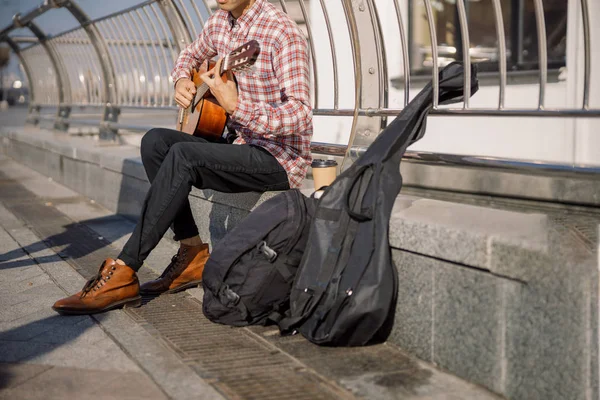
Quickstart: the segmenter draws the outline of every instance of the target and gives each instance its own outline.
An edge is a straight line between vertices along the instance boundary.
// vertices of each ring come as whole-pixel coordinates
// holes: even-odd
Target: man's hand
[[[183,108],[188,108],[196,92],[196,86],[193,81],[187,78],[182,78],[177,81],[175,89],[175,99],[178,104]]]
[[[234,112],[237,106],[238,94],[237,88],[233,80],[230,75],[226,83],[218,74],[222,60],[223,59],[219,59],[214,68],[201,75],[201,79],[208,85],[212,93],[219,103],[230,116]]]

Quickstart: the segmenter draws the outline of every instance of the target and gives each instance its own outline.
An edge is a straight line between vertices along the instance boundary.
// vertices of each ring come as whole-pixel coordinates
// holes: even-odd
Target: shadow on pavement
[[[56,257],[54,254],[46,256],[36,256],[36,253],[46,250],[48,246],[60,256],[77,259],[93,255],[98,251],[98,267],[102,260],[109,256],[115,257],[116,255],[106,253],[103,249],[108,247],[113,243],[132,231],[128,228],[115,230],[110,241],[107,240],[91,230],[87,225],[99,225],[114,222],[115,216],[106,216],[73,223],[63,226],[61,232],[48,236],[44,239],[21,248],[0,254],[0,270],[23,267],[51,262],[56,262]],[[24,257],[23,251],[35,259],[29,258],[17,260]]]

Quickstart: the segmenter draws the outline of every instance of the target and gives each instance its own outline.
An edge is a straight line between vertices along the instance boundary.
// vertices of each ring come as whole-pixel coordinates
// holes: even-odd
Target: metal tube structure
[[[66,71],[63,70],[59,60],[59,55],[51,44],[45,34],[33,21],[28,21],[27,26],[38,39],[40,44],[45,50],[52,64],[54,70],[56,74],[58,94],[58,104],[71,103],[70,87],[67,76]],[[15,15],[15,20],[19,20],[19,14]]]
[[[339,92],[338,71],[338,67],[336,49],[328,11],[325,4],[325,0],[320,0],[320,2],[324,17],[328,34],[332,59],[333,76],[334,96],[334,109],[339,109]]]
[[[193,1],[190,2],[194,10],[199,22],[200,22],[201,26],[200,28],[203,29],[203,28],[205,24],[205,20],[198,8],[195,1],[191,0]],[[196,34],[196,38],[198,36],[197,32]]]
[[[191,17],[191,16],[184,5],[182,1],[183,0],[172,0],[179,2],[180,6],[179,8],[175,2],[173,6],[177,7],[180,12],[180,15],[182,15],[182,21],[185,25],[185,21],[187,20],[188,24],[186,24],[187,29],[191,36],[193,31],[193,34],[192,38],[194,39],[198,37],[198,33]]]
[[[118,55],[117,58],[120,66],[121,76],[121,84],[119,87],[119,91],[121,99],[119,102],[120,105],[130,104],[132,103],[131,99],[132,99],[130,90],[128,89],[130,85],[129,81],[129,77],[128,70],[126,64],[126,57],[122,50],[123,44],[119,43],[120,44],[115,44],[115,51]],[[113,37],[117,38],[117,34],[115,29],[112,20],[107,19],[99,22],[98,24],[103,27],[105,31],[109,33]],[[130,56],[128,52],[126,56]]]
[[[166,39],[171,55],[171,65],[177,58],[178,54],[176,50],[175,50],[173,46],[167,30],[161,19],[161,14],[154,8],[154,4],[150,8],[155,16]],[[169,106],[173,106],[174,100],[174,96],[169,96]],[[168,66],[167,67],[167,71],[170,72],[172,65]]]
[[[298,0],[303,17],[306,25],[308,36],[310,50],[313,68],[313,72],[315,84],[313,88],[314,93],[315,97],[315,103],[314,107],[318,109],[318,73],[315,54],[313,37],[312,33],[312,29],[304,1],[305,0]]]
[[[109,101],[105,97],[107,93],[101,89],[98,80],[99,75],[97,68],[97,62],[94,62],[95,58],[95,54],[88,43],[84,39],[86,34],[80,30],[72,33],[77,36],[76,37],[80,52],[81,52],[82,60],[87,66],[87,71],[89,71],[90,99],[92,104],[103,104]]]
[[[456,0],[457,2],[458,11],[461,33],[462,48],[463,54],[464,78],[463,92],[464,94],[464,108],[468,110],[469,106],[471,89],[471,72],[470,49],[470,42],[466,9],[464,0]]]
[[[30,103],[35,102],[35,93],[33,77],[30,67],[22,53],[18,44],[13,41],[10,37],[5,37],[4,41],[6,42],[18,58],[24,71],[28,81],[29,85],[29,93]]]
[[[142,43],[141,39],[144,37],[139,25],[135,18],[135,13],[137,12],[133,11],[127,14],[131,19],[136,30],[140,38],[139,42],[136,41],[139,49],[143,48],[145,56],[147,69],[146,70],[146,78],[147,100],[148,106],[153,106],[150,95],[150,82],[155,78],[154,69],[150,52],[149,48]],[[155,95],[156,98],[156,92]]]
[[[170,80],[169,73],[179,53],[199,32],[194,17],[203,25],[210,10],[207,0],[202,0],[203,8],[193,0],[147,0],[137,5],[92,21],[73,0],[48,0],[25,15],[16,15],[11,25],[0,31],[0,41],[6,41],[19,59],[29,82],[32,107],[59,105],[55,126],[65,129],[69,122],[85,123],[69,117],[70,107],[84,104],[109,110],[118,107],[140,110],[156,109],[175,110],[170,84],[165,85],[164,79]],[[349,162],[367,148],[382,128],[387,117],[399,115],[403,108],[388,108],[388,68],[382,23],[387,21],[377,0],[341,0],[351,41],[355,91],[354,108],[339,109],[339,67],[335,33],[331,23],[327,0],[319,0],[329,40],[333,72],[333,108],[320,108],[318,69],[322,62],[314,44],[317,26],[311,24],[308,4],[303,0],[297,0],[295,4],[279,0],[282,10],[298,14],[292,17],[304,20],[311,52],[315,99],[314,116],[353,117],[349,145],[313,144],[313,151],[322,151],[326,154],[344,156]],[[568,117],[600,117],[600,109],[590,109],[592,59],[590,7],[589,0],[573,0],[580,5],[583,29],[583,95],[581,109],[545,108],[545,97],[548,86],[548,52],[543,0],[531,0],[535,10],[538,57],[539,97],[537,107],[510,109],[504,108],[508,77],[506,40],[501,0],[490,0],[496,30],[499,86],[498,105],[488,109],[471,107],[469,101],[471,86],[469,20],[466,0],[456,0],[465,72],[463,87],[465,94],[464,105],[451,108],[439,108],[439,80],[440,58],[433,0],[422,0],[431,41],[432,82],[434,91],[432,117],[445,116]],[[57,7],[66,7],[81,25],[49,38],[33,21],[42,14]],[[411,81],[408,37],[399,0],[393,0],[402,52],[405,107],[409,102]],[[517,42],[513,43],[512,54],[522,61],[523,25],[515,25]],[[102,127],[115,130],[127,125],[116,123],[115,112],[110,118],[106,112]],[[27,26],[37,38],[10,37],[12,30]],[[85,77],[82,90],[77,79],[82,67]],[[31,43],[28,48],[20,48],[19,43]],[[139,82],[143,70],[145,82]],[[519,8],[515,12],[522,15],[523,9]],[[47,77],[56,77],[56,83]]]
[[[409,51],[407,38],[401,13],[400,6],[398,0],[394,0],[394,4],[396,15],[398,23],[400,38],[402,46],[403,63],[404,77],[404,107],[408,104],[410,96],[410,70]]]
[[[180,13],[173,1],[174,0],[159,0],[158,3],[162,13],[176,43],[180,53],[192,40],[189,31],[186,29]]]
[[[123,65],[122,57],[120,53],[118,53],[120,42],[119,40],[113,39],[107,25],[106,20],[95,23],[100,33],[106,40],[108,53],[113,63],[115,70],[115,88],[117,103],[120,105],[125,103],[125,99],[123,91],[124,83],[120,72],[124,70]]]
[[[505,94],[507,78],[507,63],[506,40],[504,32],[504,24],[500,0],[492,0],[494,8],[498,46],[499,81],[499,92],[498,109],[504,109],[505,101]]]
[[[381,46],[378,23],[372,3],[358,2],[350,0],[344,0],[343,5],[351,40],[355,77],[355,106],[353,123],[346,156],[342,165],[342,171],[352,162],[352,148],[369,145],[379,133],[384,124],[385,117],[380,115],[369,117],[359,115],[359,109],[363,108],[377,110],[381,103],[381,84],[382,80],[381,71],[383,65],[382,54],[377,54],[377,49]],[[359,30],[359,26],[364,28]]]
[[[1,31],[0,32],[0,41],[6,36],[13,30],[21,27],[26,25],[33,20],[46,12],[51,9],[59,7],[55,1],[45,1],[37,7],[32,10],[24,15],[18,14],[14,16],[17,17],[18,21],[13,19],[13,23]]]
[[[211,14],[212,16],[212,12],[211,9],[208,4],[207,1],[208,0],[202,0],[203,3],[206,9],[210,16]]]
[[[433,95],[433,109],[437,109],[439,104],[439,72],[438,57],[437,38],[434,23],[433,12],[431,2],[431,0],[424,0],[425,4],[427,19],[429,27],[431,43],[432,57],[432,69]]]
[[[127,43],[127,48],[126,53],[130,62],[130,71],[132,72],[133,82],[133,104],[142,105],[142,99],[141,76],[138,69],[141,64],[138,58],[138,54],[134,50],[132,44],[134,42],[121,19],[121,15],[109,20],[114,22],[119,35],[126,38]]]
[[[590,20],[588,0],[581,0],[581,5],[583,26],[584,48],[584,77],[583,100],[583,109],[589,109],[590,85],[591,65],[591,45]]]
[[[534,0],[535,11],[538,41],[539,76],[539,80],[540,84],[539,93],[538,109],[543,109],[544,107],[548,68],[547,51],[546,29],[545,22],[543,5],[542,0]]]
[[[281,6],[284,13],[288,14],[288,12],[286,4],[284,0],[279,0]]]
[[[150,23],[151,30],[153,34],[153,38],[155,37],[157,41],[160,41],[160,36],[156,28],[155,24],[152,20],[150,15],[145,6],[142,10],[146,16],[147,19]],[[166,63],[168,58],[165,50],[164,46],[160,45],[160,51],[161,49],[164,71],[164,75],[168,82],[169,67]],[[159,76],[160,92],[161,102],[160,106],[163,107],[165,106],[165,99],[167,96],[167,94],[163,92],[164,85],[163,84],[163,76],[159,71]],[[156,47],[153,48],[156,54],[157,62],[159,62],[160,58],[156,50]],[[160,66],[158,70],[160,71]]]
[[[379,82],[378,81],[379,95],[379,108],[388,108],[388,95],[389,91],[387,69],[387,60],[385,46],[383,40],[383,33],[381,29],[381,25],[378,11],[376,6],[375,1],[369,1],[368,4],[369,10],[371,17],[371,22],[374,28],[375,33],[374,37],[377,55],[377,62]]]
[[[153,71],[155,71],[155,74],[152,78],[153,85],[154,89],[154,99],[153,106],[158,106],[159,93],[157,89],[160,85],[161,81],[161,77],[159,64],[159,56],[155,45],[152,46],[154,57],[153,59],[148,50],[148,55]],[[147,36],[151,38],[151,33],[143,19],[139,9],[138,9],[133,12],[133,15],[137,15],[137,16],[140,21],[144,31]],[[147,50],[149,46],[145,46]],[[151,61],[154,60],[154,62]]]
[[[103,100],[107,103],[107,107],[112,107],[112,103],[116,103],[116,81],[114,67],[111,59],[109,55],[107,46],[94,23],[90,19],[86,13],[73,1],[67,0],[62,3],[67,10],[71,13],[80,24],[85,31],[91,42],[99,62],[103,80]]]

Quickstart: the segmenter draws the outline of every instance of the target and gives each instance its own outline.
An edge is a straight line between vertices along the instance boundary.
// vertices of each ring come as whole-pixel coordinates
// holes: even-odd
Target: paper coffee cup
[[[328,186],[335,180],[337,173],[337,163],[335,160],[331,160],[315,159],[311,164],[315,190],[318,190],[324,186]]]

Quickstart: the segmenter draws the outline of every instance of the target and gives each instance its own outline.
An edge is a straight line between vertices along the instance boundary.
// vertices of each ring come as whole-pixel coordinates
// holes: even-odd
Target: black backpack
[[[407,147],[422,137],[425,130],[426,117],[432,106],[433,89],[430,83],[408,104],[397,118],[384,129],[363,155],[325,190],[318,203],[315,216],[312,222],[306,250],[292,288],[290,315],[278,323],[283,333],[298,331],[311,342],[324,345],[351,346],[379,343],[387,339],[393,327],[398,287],[397,272],[392,260],[388,237],[388,227],[391,211],[403,183],[399,169],[400,161]],[[459,63],[451,63],[439,73],[440,104],[462,101],[463,93],[463,66]],[[473,67],[471,87],[473,94],[479,89],[475,71]]]
[[[205,266],[202,282],[204,287],[203,312],[208,319],[214,322],[237,326],[265,323],[270,315],[280,315],[289,308],[289,296],[292,283],[306,245],[311,214],[314,213],[315,200],[305,197],[299,190],[293,189],[280,194],[262,203],[228,233],[214,248]]]

